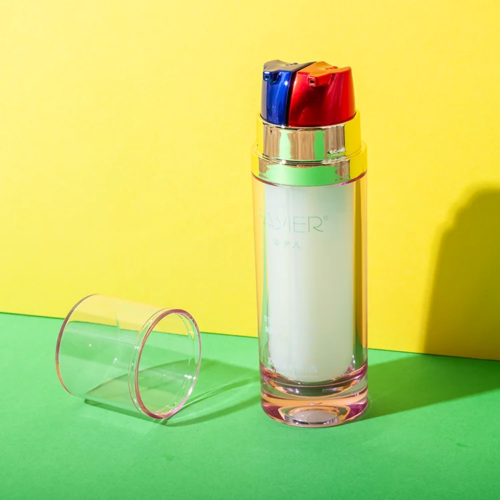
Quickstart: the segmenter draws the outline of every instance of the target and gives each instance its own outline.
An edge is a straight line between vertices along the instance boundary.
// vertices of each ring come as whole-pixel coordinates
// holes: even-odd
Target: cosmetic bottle
[[[338,68],[321,61],[301,64],[272,61],[263,66],[262,103],[252,161],[261,387],[261,402],[265,413],[273,419],[292,425],[306,427],[332,426],[351,421],[362,415],[367,406],[367,311],[366,288],[366,147],[361,141],[359,112],[355,109],[352,73],[349,67]]]

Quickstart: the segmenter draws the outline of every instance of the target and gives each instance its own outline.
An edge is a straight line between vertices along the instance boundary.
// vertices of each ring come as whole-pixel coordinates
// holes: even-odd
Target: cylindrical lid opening
[[[199,372],[201,361],[201,339],[198,327],[193,317],[186,311],[179,309],[164,309],[154,314],[145,324],[139,333],[131,358],[129,376],[129,390],[134,403],[139,411],[156,419],[162,419],[169,418],[180,410],[192,392]]]

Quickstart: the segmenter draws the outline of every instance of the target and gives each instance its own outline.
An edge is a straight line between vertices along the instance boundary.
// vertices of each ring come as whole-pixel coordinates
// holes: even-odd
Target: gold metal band
[[[307,128],[288,128],[268,123],[259,117],[258,121],[257,138],[252,165],[252,173],[258,178],[270,183],[300,186],[312,186],[344,183],[358,178],[366,172],[366,147],[361,141],[359,111],[353,119],[347,122],[329,127]]]

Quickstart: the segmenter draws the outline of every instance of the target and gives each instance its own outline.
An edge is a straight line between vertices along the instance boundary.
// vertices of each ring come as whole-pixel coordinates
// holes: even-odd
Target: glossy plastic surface
[[[353,82],[351,68],[339,68],[324,62],[316,62],[296,72],[291,93],[288,118],[288,127],[311,127],[330,126],[345,122],[353,118],[356,112],[355,107]]]
[[[128,410],[133,410],[157,419],[169,418],[182,408],[192,391],[198,375],[201,359],[201,339],[195,320],[186,311],[178,309],[164,309],[152,306],[99,295],[92,295],[77,303],[65,319],[58,337],[56,351],[56,368],[60,382],[70,394],[88,400]]]
[[[295,72],[311,64],[307,63],[300,64],[296,63],[288,63],[278,60],[275,60],[265,63],[263,71],[261,116],[268,122],[279,125],[286,125],[288,120],[288,111],[290,99],[290,94],[293,82]]]

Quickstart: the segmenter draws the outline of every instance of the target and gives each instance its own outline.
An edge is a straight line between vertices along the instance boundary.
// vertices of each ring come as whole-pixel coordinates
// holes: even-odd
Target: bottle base
[[[350,422],[360,418],[365,412],[368,406],[368,399],[365,395],[365,399],[355,404],[342,406],[313,405],[289,406],[278,406],[273,404],[269,404],[263,396],[261,403],[264,411],[273,420],[293,426],[314,428],[335,426]]]
[[[360,418],[368,408],[368,395],[366,373],[366,364],[361,369],[349,375],[338,379],[329,383],[316,386],[299,386],[286,379],[272,374],[264,368],[263,373],[261,397],[261,404],[264,411],[273,420],[293,426],[315,428],[337,426]]]

